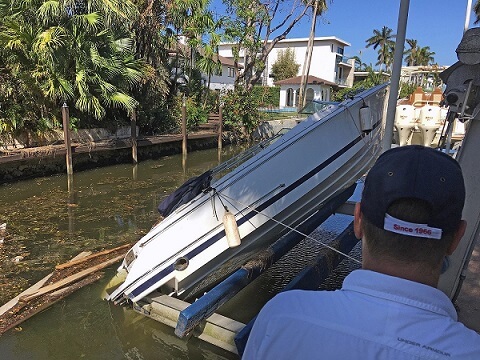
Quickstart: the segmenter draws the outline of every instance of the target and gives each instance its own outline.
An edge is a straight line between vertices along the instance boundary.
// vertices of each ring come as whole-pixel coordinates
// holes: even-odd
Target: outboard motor
[[[414,105],[398,105],[396,108],[394,125],[397,131],[398,141],[398,145],[402,146],[406,145],[410,139],[411,135],[412,135],[416,125],[415,110]]]
[[[421,132],[423,141],[423,145],[429,147],[433,140],[437,131],[441,127],[440,120],[441,112],[441,108],[437,106],[426,105],[421,108],[418,126]]]

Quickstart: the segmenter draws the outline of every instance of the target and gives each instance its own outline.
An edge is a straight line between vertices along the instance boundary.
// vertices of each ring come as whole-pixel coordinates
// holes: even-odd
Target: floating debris
[[[126,252],[133,244],[126,244],[121,246],[92,254],[91,252],[83,252],[69,262],[62,264],[56,266],[54,271],[31,287],[0,307],[0,335],[4,333],[8,330],[14,328],[18,331],[22,329],[19,324],[77,290],[101,278],[104,274],[99,271],[120,261],[124,258]],[[21,261],[22,256],[17,256],[18,262]]]
[[[18,263],[24,259],[24,257],[19,255],[12,259],[13,262]]]

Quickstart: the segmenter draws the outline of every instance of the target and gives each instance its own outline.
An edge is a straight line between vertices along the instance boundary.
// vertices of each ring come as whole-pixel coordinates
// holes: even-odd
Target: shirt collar
[[[373,271],[360,269],[352,271],[345,279],[341,290],[358,292],[411,306],[416,307],[450,317],[457,322],[457,313],[450,299],[441,291],[433,287],[423,284],[400,278],[391,276]]]

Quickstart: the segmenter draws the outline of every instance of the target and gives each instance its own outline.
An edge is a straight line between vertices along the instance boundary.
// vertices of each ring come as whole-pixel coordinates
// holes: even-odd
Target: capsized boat
[[[168,214],[165,219],[156,225],[128,251],[119,269],[127,273],[124,282],[106,298],[119,304],[127,300],[136,302],[154,291],[181,298],[204,278],[229,260],[242,254],[253,253],[260,248],[267,246],[311,215],[327,201],[358,180],[372,165],[381,152],[388,84],[382,84],[358,94],[339,104],[333,104],[310,116],[267,146],[263,144],[256,146],[255,150],[231,160],[227,165],[203,174],[196,181],[192,180],[171,196],[172,203],[160,207]],[[237,164],[235,168],[216,180],[212,180],[216,172],[222,174],[233,164]],[[193,195],[187,190],[193,188],[197,190]]]

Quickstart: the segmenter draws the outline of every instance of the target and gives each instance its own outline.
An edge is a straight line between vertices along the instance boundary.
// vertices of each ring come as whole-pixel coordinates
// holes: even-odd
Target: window
[[[344,48],[342,47],[338,47],[337,49],[337,53],[341,55],[345,54],[344,53]]]
[[[235,75],[235,73],[234,68],[230,67],[228,69],[228,77],[234,77]]]

